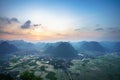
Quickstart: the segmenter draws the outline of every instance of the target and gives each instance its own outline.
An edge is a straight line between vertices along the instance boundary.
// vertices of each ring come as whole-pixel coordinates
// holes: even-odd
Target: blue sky
[[[119,37],[120,21],[120,0],[0,0],[0,17],[9,18],[7,19],[16,18],[20,21],[19,25],[22,25],[29,20],[30,20],[30,22],[31,26],[35,24],[42,24],[42,26],[38,26],[38,27],[34,29],[39,32],[42,37],[46,37],[44,39],[40,37],[37,37],[37,40],[61,40],[111,40],[119,40],[120,35]],[[4,29],[3,29],[1,27],[1,35],[4,36],[6,36],[2,33]],[[41,35],[40,31],[43,32],[42,34],[43,34],[46,32],[49,32],[48,33],[44,35]],[[53,35],[56,36],[52,39],[48,38]],[[62,34],[58,36],[63,36],[61,37],[55,37],[59,35],[56,34]],[[2,37],[0,38],[2,39],[6,39],[8,38]],[[41,29],[44,29],[43,28],[47,30],[45,32]],[[25,33],[25,31],[27,30],[23,29],[23,33]],[[34,36],[36,32],[33,32],[32,35],[34,34]],[[115,33],[111,34],[111,31]],[[15,38],[16,40],[17,38],[17,34]],[[24,38],[20,37],[22,38],[20,39],[26,39]],[[30,37],[29,41],[31,39]],[[9,38],[12,39],[14,38]],[[66,36],[67,34],[67,38]]]
[[[95,15],[99,15],[100,17],[104,17],[108,18],[108,20],[115,17],[115,16],[119,16],[120,10],[120,0],[1,0],[0,4],[0,8],[1,12],[3,15],[3,16],[7,16],[10,17],[18,14],[18,16],[27,9],[31,9],[32,12],[33,10],[37,8],[39,10],[43,9],[52,10],[55,12],[59,11],[62,12],[66,11],[71,12],[74,16],[79,17],[79,15],[85,14],[88,15],[94,14]],[[8,14],[11,13],[11,15]]]

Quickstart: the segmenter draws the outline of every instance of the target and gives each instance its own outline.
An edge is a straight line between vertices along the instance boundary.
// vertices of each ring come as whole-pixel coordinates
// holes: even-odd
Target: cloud
[[[0,17],[0,27],[4,27],[5,25],[10,24],[10,19],[4,17]]]
[[[82,29],[79,28],[77,29],[73,29],[76,31],[80,31]]]
[[[55,34],[58,36],[69,36],[67,34],[57,33]]]
[[[26,21],[21,27],[22,29],[26,29],[30,28],[31,22],[30,20]]]
[[[104,37],[105,38],[112,40],[120,40],[120,27],[109,27],[111,28],[107,28],[105,32]]]
[[[7,32],[0,30],[0,34],[12,34],[9,32]]]
[[[14,22],[17,23],[19,22],[17,18],[10,18],[12,19],[4,17],[0,17],[0,27],[5,27],[5,26]]]
[[[111,27],[107,29],[110,31],[116,31],[120,30],[120,27]]]
[[[17,18],[13,18],[9,21],[13,22],[17,22],[18,23],[19,22]]]
[[[101,25],[100,24],[96,24],[95,27],[100,27]]]
[[[113,27],[109,28],[109,31],[107,31],[111,34],[117,36],[118,34],[120,38],[120,27]]]
[[[101,31],[105,29],[102,28],[96,28],[95,31]]]
[[[32,26],[36,27],[37,26],[41,26],[41,24],[35,24]]]
[[[10,18],[4,17],[0,17],[0,35],[4,36],[7,35],[20,35],[25,31],[21,31],[23,30],[19,27],[21,27],[21,23],[19,22],[17,18]]]
[[[0,30],[0,36],[2,34],[3,35],[7,35],[5,34],[10,35],[24,35],[22,33],[15,31],[17,32],[12,32],[8,31]]]

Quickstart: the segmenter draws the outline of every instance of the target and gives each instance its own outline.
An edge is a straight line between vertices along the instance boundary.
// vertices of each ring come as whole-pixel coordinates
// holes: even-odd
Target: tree
[[[46,79],[47,78],[51,80],[57,80],[56,76],[55,78],[55,73],[54,72],[50,72],[46,75]]]
[[[44,80],[40,77],[36,77],[33,73],[28,71],[24,71],[20,76],[21,79],[24,80]]]
[[[42,66],[40,67],[41,71],[46,71],[45,68],[45,66]]]
[[[9,74],[4,74],[0,73],[0,80],[14,80],[12,76]]]

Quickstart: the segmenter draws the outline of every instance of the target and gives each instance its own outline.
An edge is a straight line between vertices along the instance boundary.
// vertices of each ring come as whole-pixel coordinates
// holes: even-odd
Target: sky
[[[120,41],[120,0],[0,0],[0,40],[17,40],[36,41],[81,41],[85,40],[86,41]]]

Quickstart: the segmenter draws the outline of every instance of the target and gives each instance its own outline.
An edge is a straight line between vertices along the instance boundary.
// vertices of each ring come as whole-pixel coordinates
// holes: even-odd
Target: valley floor
[[[1,58],[0,63],[0,78],[4,78],[6,75],[9,79],[8,75],[9,73],[13,80],[21,80],[19,79],[26,80],[120,80],[120,57],[119,55],[114,53],[115,54],[110,53],[112,54],[107,54],[103,56],[96,57],[95,59],[88,58],[78,59],[67,59],[69,60],[64,59],[60,59],[52,57],[41,57],[37,55],[14,55],[10,56],[9,61],[7,60],[3,60],[3,58]],[[8,78],[4,79],[7,80],[7,79]]]

